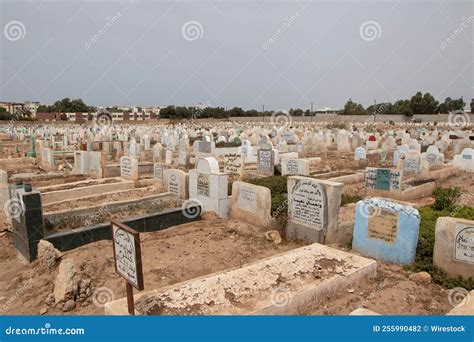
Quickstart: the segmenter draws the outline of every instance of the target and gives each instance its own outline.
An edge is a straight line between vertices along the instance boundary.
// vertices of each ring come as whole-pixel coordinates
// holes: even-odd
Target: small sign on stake
[[[126,280],[126,290],[127,294],[128,310],[131,315],[135,315],[133,293],[133,287],[137,288],[140,291],[144,289],[140,239],[139,232],[117,221],[112,221],[111,223],[112,227],[113,247],[116,272]]]

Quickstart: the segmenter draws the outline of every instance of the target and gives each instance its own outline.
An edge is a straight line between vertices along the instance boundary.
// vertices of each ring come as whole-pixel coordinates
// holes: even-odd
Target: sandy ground
[[[352,288],[346,288],[341,290],[337,293],[336,298],[330,299],[325,304],[315,305],[311,305],[300,310],[298,314],[305,315],[345,315],[358,308],[366,308],[381,314],[388,315],[444,315],[453,308],[448,301],[448,291],[442,287],[433,283],[427,284],[419,284],[407,278],[411,273],[406,271],[401,267],[396,265],[386,264],[378,261],[378,273],[376,279],[358,284]]]
[[[144,261],[144,281],[146,290],[165,286],[233,267],[238,267],[247,263],[296,248],[302,245],[292,242],[284,242],[279,245],[275,245],[265,239],[263,231],[253,226],[232,220],[227,222],[207,213],[201,222],[174,227],[165,231],[142,234],[142,253]],[[402,315],[411,314],[430,315],[447,313],[451,308],[448,302],[447,290],[435,284],[420,285],[408,279],[410,273],[397,266],[380,263],[377,279],[362,283],[352,289],[343,289],[333,298],[322,305],[310,305],[300,309],[300,315],[332,315],[347,314],[356,308],[363,307],[385,314]],[[44,269],[39,261],[27,265],[17,256],[12,244],[11,233],[6,233],[0,239],[0,266],[3,272],[0,277],[0,308],[5,309],[3,314],[38,314],[41,309],[48,308],[47,314],[62,315],[103,314],[103,308],[94,304],[90,296],[84,303],[71,312],[65,312],[44,303],[49,294],[53,292],[57,268],[50,270]],[[79,279],[92,279],[92,293],[105,290],[116,299],[125,296],[125,282],[115,274],[111,241],[100,241],[62,254],[64,258],[73,260]],[[26,286],[29,279],[33,279],[33,285]]]
[[[141,234],[145,290],[161,287],[226,269],[284,252],[302,246],[295,242],[284,242],[277,246],[265,239],[263,231],[253,226],[235,221],[225,221],[206,213],[202,221],[174,227],[164,231]],[[28,266],[17,255],[13,246],[11,233],[6,233],[0,239],[0,267],[2,271],[0,278],[0,308],[9,302],[3,314],[38,314],[41,309],[48,308],[47,314],[57,315],[68,314],[103,314],[103,308],[94,305],[89,297],[85,302],[84,307],[77,307],[74,311],[66,313],[47,305],[44,300],[53,292],[57,268],[51,271],[43,269],[37,260]],[[124,280],[115,273],[111,241],[100,241],[64,253],[63,258],[73,259],[79,279],[92,279],[92,290],[104,287],[109,288],[115,299],[126,296]],[[29,287],[24,285],[29,279],[33,279],[33,286]]]

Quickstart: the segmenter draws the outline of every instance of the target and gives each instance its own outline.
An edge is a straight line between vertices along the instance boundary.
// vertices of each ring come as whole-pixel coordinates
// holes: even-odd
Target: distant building
[[[0,107],[4,108],[6,111],[13,115],[14,114],[18,112],[25,111],[26,111],[30,112],[32,117],[35,117],[37,109],[40,105],[40,103],[39,102],[31,101],[26,101],[22,102],[0,102]]]
[[[42,121],[66,121],[80,123],[96,120],[98,114],[100,112],[89,113],[85,112],[73,113],[43,113],[37,112],[36,115],[37,120]],[[159,113],[148,111],[141,109],[141,111],[108,112],[111,117],[113,121],[136,121],[151,120],[159,118]]]
[[[20,110],[23,109],[23,103],[15,102],[0,102],[0,107],[4,108],[8,113],[13,114],[14,114]]]
[[[472,115],[473,113],[474,115],[474,99],[472,99],[470,105]]]

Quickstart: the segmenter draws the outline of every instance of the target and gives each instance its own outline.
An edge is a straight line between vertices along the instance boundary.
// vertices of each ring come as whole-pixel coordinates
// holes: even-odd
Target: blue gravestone
[[[420,217],[418,212],[415,208],[380,198],[368,198],[357,203],[355,211],[355,221],[352,247],[362,255],[389,262],[406,265],[414,262],[419,231]]]

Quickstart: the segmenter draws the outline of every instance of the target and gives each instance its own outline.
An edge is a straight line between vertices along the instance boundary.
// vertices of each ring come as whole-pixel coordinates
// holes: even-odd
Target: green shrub
[[[268,177],[249,180],[249,183],[269,188],[271,191],[271,199],[272,203],[271,208],[271,214],[273,218],[277,219],[276,218],[287,215],[287,176],[271,176],[273,177]]]
[[[432,195],[435,199],[434,208],[437,210],[452,209],[452,208],[460,196],[461,194],[460,189],[456,187],[452,188],[436,188],[432,193]]]

